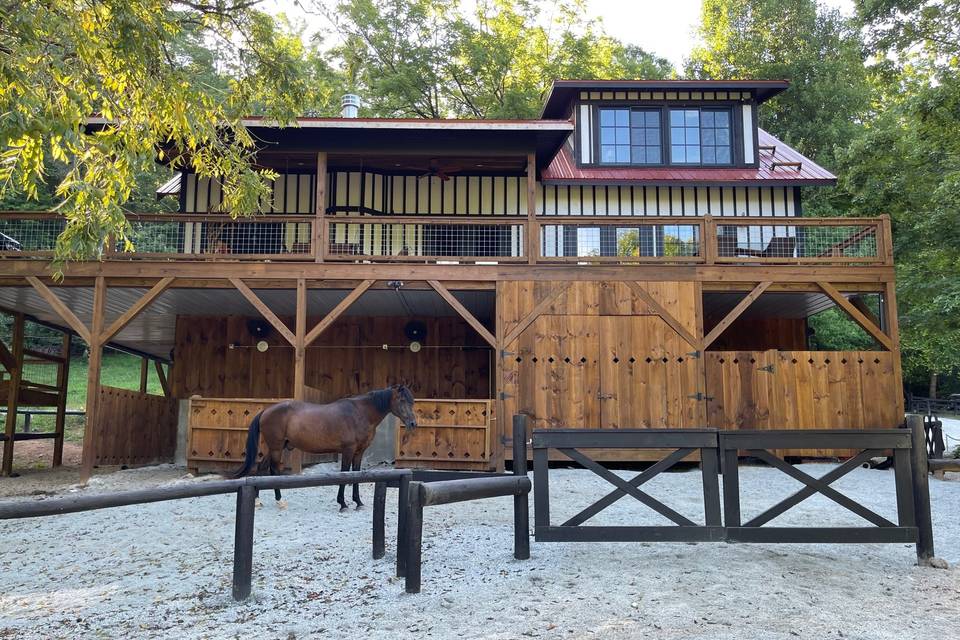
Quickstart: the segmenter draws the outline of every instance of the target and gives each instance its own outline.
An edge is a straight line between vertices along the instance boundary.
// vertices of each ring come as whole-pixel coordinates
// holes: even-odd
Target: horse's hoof
[[[360,509],[364,506],[363,503],[359,502],[357,502],[356,505],[355,510],[362,510]]]
[[[348,509],[347,505],[344,504],[343,506],[342,504],[339,510],[341,512],[342,512]]]
[[[264,506],[263,505],[262,501],[258,498],[256,498],[255,501],[255,508],[261,508]]]
[[[286,510],[288,507],[288,502],[285,500],[279,500],[276,502],[278,509],[282,510]]]

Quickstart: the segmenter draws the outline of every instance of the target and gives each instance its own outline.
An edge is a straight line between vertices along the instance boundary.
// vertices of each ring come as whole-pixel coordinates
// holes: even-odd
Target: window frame
[[[667,105],[666,110],[668,120],[673,110],[684,111],[697,110],[699,114],[697,129],[701,132],[699,145],[699,162],[675,162],[672,153],[672,125],[667,124],[668,134],[668,140],[666,141],[668,162],[666,166],[715,168],[716,167],[726,168],[737,166],[736,161],[737,157],[736,152],[737,148],[734,121],[734,110],[732,106],[716,106],[712,107],[683,105]],[[729,142],[730,152],[730,162],[724,163],[703,163],[702,120],[703,112],[725,112],[728,116],[730,138]],[[720,145],[709,145],[715,148]]]
[[[582,167],[601,168],[739,168],[757,167],[757,136],[756,105],[754,101],[661,101],[639,104],[635,101],[588,101],[584,100],[577,103],[589,105],[591,109],[591,162],[581,162],[581,137],[578,132],[574,137],[574,149],[577,165]],[[622,109],[644,111],[660,111],[660,130],[661,162],[656,164],[647,163],[601,162],[600,128],[600,109]],[[697,163],[673,163],[670,145],[670,113],[671,109],[696,109],[701,112],[705,111],[726,111],[730,119],[730,145],[731,151],[729,163],[703,164],[701,147],[701,161]],[[753,108],[754,163],[744,162],[743,137],[743,123],[737,107],[748,104]],[[585,124],[578,119],[577,130]]]
[[[614,166],[629,167],[655,167],[664,166],[665,153],[663,112],[662,105],[640,106],[633,104],[624,105],[598,104],[596,108],[595,125],[596,142],[594,146],[596,154],[596,165],[606,167]],[[601,122],[601,114],[603,110],[627,110],[627,128],[629,140],[626,146],[630,149],[631,162],[602,162],[602,151],[603,145],[601,138],[603,126]],[[632,162],[632,151],[635,146],[645,149],[652,145],[634,145],[632,141],[633,126],[632,121],[634,112],[645,113],[657,113],[659,118],[659,141],[660,161],[655,163],[645,162]],[[645,125],[642,130],[649,129]],[[613,146],[621,146],[615,142]],[[614,125],[615,130],[618,125]]]

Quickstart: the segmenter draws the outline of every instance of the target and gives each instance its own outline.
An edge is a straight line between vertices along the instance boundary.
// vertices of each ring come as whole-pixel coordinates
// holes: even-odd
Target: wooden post
[[[373,511],[373,529],[372,533],[373,541],[373,559],[380,559],[384,557],[385,553],[385,514],[386,492],[387,487],[385,482],[376,482],[375,485]]]
[[[706,264],[715,264],[718,253],[718,245],[717,226],[712,215],[704,216],[702,229],[703,255]]]
[[[64,331],[61,354],[64,359],[60,364],[58,368],[57,384],[58,390],[57,412],[55,420],[55,432],[53,462],[54,467],[61,466],[64,440],[66,407],[69,378],[70,355],[72,340],[72,334]]]
[[[894,398],[896,405],[896,414],[898,418],[905,414],[904,400],[902,391],[903,387],[899,327],[895,282],[889,281],[884,284],[883,309],[884,330],[889,337],[892,344],[891,352],[894,370],[895,380],[894,387],[897,391]]]
[[[932,526],[932,520],[930,504],[927,450],[923,419],[920,415],[913,414],[907,417],[907,426],[911,429],[912,435],[911,461],[913,497],[913,501],[915,512],[915,520],[918,531],[916,546],[917,560],[919,565],[927,565],[929,560],[935,556]]]
[[[407,522],[409,507],[409,497],[410,475],[404,475],[399,479],[398,492],[397,540],[396,567],[396,577],[403,577],[406,575],[407,529]]]
[[[305,397],[305,358],[306,336],[306,309],[307,305],[306,290],[306,282],[304,278],[297,279],[296,300],[295,334],[294,349],[294,389],[293,396],[295,400],[303,401]],[[290,457],[290,465],[293,473],[300,473],[302,469],[303,452],[299,449],[294,449]]]
[[[234,599],[238,601],[244,600],[250,595],[252,574],[252,560],[255,508],[255,503],[257,491],[254,486],[247,485],[240,487],[237,493],[233,579],[232,594]]]
[[[3,445],[2,476],[12,476],[12,470],[19,395],[19,391],[22,379],[24,340],[24,325],[25,321],[23,313],[16,313],[14,317],[14,321],[12,337],[12,352],[15,362],[15,368],[11,369],[8,391],[6,419],[4,433],[6,438]]]
[[[325,254],[329,245],[329,236],[325,218],[326,200],[327,156],[326,152],[318,152],[317,161],[315,218],[313,239],[314,245],[314,253],[316,262],[323,262]]]
[[[536,155],[532,153],[527,155],[527,232],[528,236],[527,241],[528,263],[536,265],[540,249],[539,244],[540,237],[539,230],[539,226],[536,219]]]
[[[95,280],[92,316],[92,322],[89,333],[89,356],[87,378],[86,413],[86,423],[84,432],[82,458],[80,477],[81,484],[86,484],[91,475],[96,457],[95,444],[97,440],[98,422],[98,410],[100,390],[100,379],[103,350],[103,344],[101,337],[104,327],[104,319],[107,293],[104,276],[97,276]]]
[[[147,393],[148,371],[148,359],[145,357],[141,357],[140,378],[140,393],[145,394]]]
[[[514,558],[523,560],[530,558],[529,539],[529,493],[514,494]],[[513,415],[513,458],[512,462],[514,475],[527,477],[527,435],[528,417],[524,415]]]
[[[405,579],[405,593],[419,593],[421,588],[423,515],[423,482],[410,482],[408,494],[409,498],[407,517],[406,549],[400,552],[406,553]]]

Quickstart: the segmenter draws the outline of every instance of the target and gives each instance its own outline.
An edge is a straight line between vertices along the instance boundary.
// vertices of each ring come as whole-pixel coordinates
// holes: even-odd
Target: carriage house
[[[386,430],[398,465],[486,470],[503,464],[512,414],[527,414],[535,428],[869,428],[898,426],[903,416],[890,226],[888,218],[804,218],[802,188],[836,183],[832,174],[757,126],[764,102],[789,88],[785,81],[555,81],[539,119],[502,121],[305,118],[289,128],[252,117],[246,122],[259,142],[257,163],[278,173],[261,215],[233,220],[221,205],[220,185],[184,171],[159,188],[158,197],[179,199],[178,213],[130,216],[136,253],[107,250],[103,261],[70,265],[62,281],[53,281],[46,258],[63,220],[55,214],[3,213],[0,306],[16,316],[14,339],[2,351],[8,409],[46,404],[63,409],[62,388],[29,380],[25,362],[38,355],[23,347],[23,319],[61,328],[91,347],[83,473],[97,464],[127,464],[171,458],[178,446],[192,469],[233,468],[241,459],[246,426],[256,410],[283,397],[325,401],[398,382],[408,382],[416,396],[421,428],[411,434]],[[165,397],[100,385],[100,352],[111,345],[157,362]],[[858,324],[875,345],[870,351],[820,351],[808,318],[833,307]],[[62,439],[62,416],[51,434],[22,434],[7,413],[3,469],[8,473],[14,441],[27,437]],[[599,457],[614,461],[637,453],[610,450]],[[344,116],[358,115],[349,99]]]

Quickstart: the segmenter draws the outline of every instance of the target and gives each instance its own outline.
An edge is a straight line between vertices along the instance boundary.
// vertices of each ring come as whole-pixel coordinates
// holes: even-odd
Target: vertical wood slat
[[[55,430],[56,436],[54,440],[53,467],[62,466],[62,458],[64,439],[67,396],[69,381],[70,355],[72,340],[72,334],[64,332],[62,342],[61,355],[64,359],[59,363],[57,377],[58,396],[55,421]]]
[[[16,429],[19,394],[23,371],[24,331],[25,319],[23,313],[16,313],[14,317],[12,336],[12,352],[14,368],[10,372],[10,378],[7,382],[8,386],[7,407],[4,432],[6,438],[3,444],[3,457],[0,475],[7,476],[12,475],[14,448],[14,434]]]
[[[90,478],[96,458],[96,444],[98,440],[99,420],[98,407],[100,399],[100,380],[103,350],[103,345],[100,339],[103,333],[107,291],[104,276],[95,277],[92,316],[92,321],[89,331],[89,347],[86,406],[86,423],[84,435],[80,478],[81,484],[85,484]]]
[[[313,229],[313,252],[317,263],[323,262],[329,245],[329,230],[325,221],[327,197],[327,152],[318,152],[317,159],[315,218]]]
[[[526,228],[527,240],[528,264],[536,264],[540,253],[540,234],[539,225],[536,218],[537,209],[536,186],[536,155],[531,153],[527,155],[527,219],[528,223]]]

